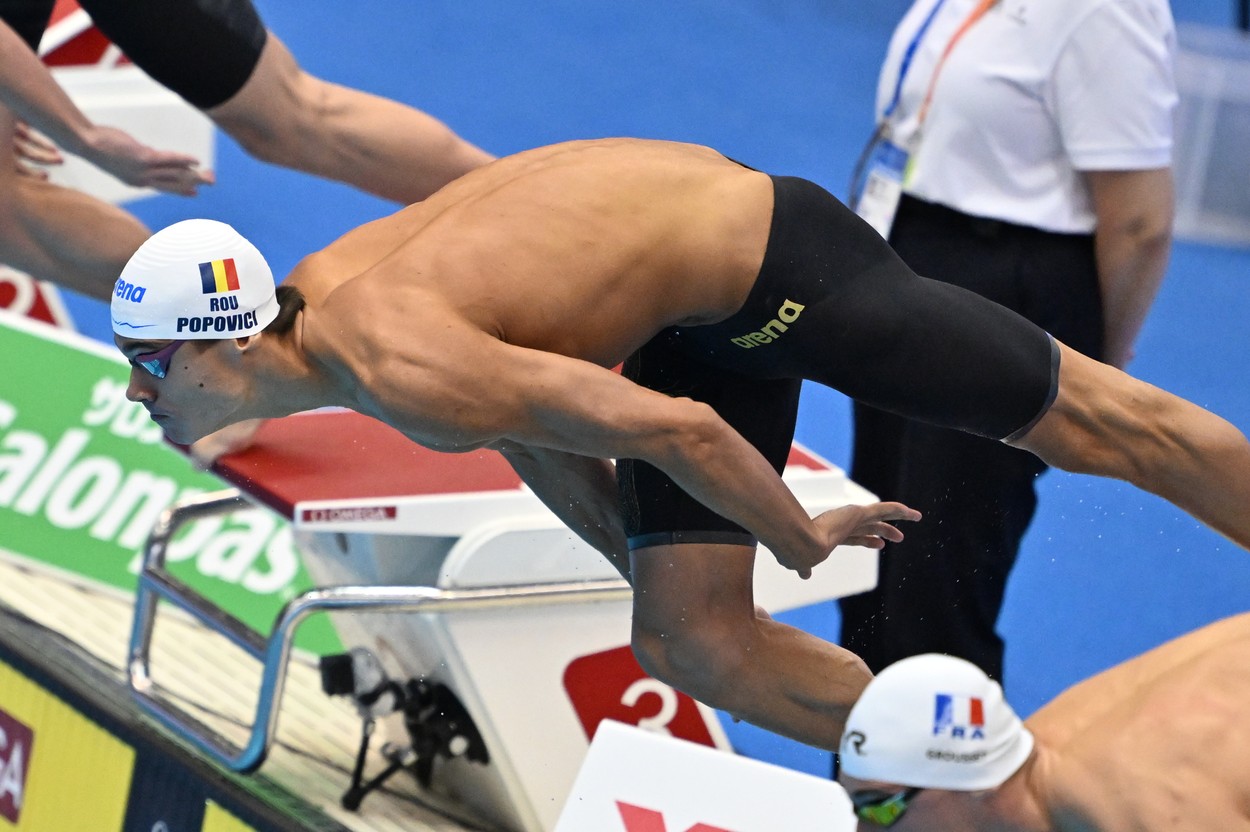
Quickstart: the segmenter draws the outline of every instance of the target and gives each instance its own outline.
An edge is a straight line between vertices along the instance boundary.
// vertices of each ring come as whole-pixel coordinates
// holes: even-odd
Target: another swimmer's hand
[[[22,121],[18,121],[15,126],[14,139],[14,147],[17,169],[20,175],[43,180],[49,178],[44,166],[62,164],[64,160],[55,144],[41,133]]]
[[[824,553],[813,562],[806,564],[781,564],[795,570],[803,580],[811,577],[811,568],[824,561],[838,545],[856,545],[876,549],[882,549],[887,541],[898,542],[903,539],[903,533],[891,523],[899,521],[917,521],[921,519],[920,512],[896,502],[880,502],[867,505],[850,505],[828,511],[816,517],[813,521],[825,539]]]
[[[195,195],[200,185],[211,184],[216,180],[211,172],[201,170],[197,158],[185,154],[157,150],[140,143],[124,131],[104,126],[93,126],[84,137],[82,155],[90,161],[128,184],[138,187],[149,187],[166,192],[189,196]]]

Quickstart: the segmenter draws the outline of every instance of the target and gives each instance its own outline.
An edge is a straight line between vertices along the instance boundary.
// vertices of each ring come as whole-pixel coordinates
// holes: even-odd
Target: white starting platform
[[[266,423],[249,450],[222,460],[214,470],[241,491],[197,497],[176,508],[148,546],[140,583],[131,656],[132,683],[139,699],[171,728],[235,771],[252,771],[262,764],[277,722],[292,632],[313,612],[328,612],[344,644],[375,655],[389,678],[439,687],[438,717],[413,733],[412,719],[381,719],[395,767],[405,764],[401,749],[426,745],[423,783],[433,796],[462,805],[487,825],[522,832],[553,830],[596,730],[604,719],[640,726],[713,749],[730,750],[716,713],[645,674],[629,650],[631,591],[604,559],[563,527],[518,478],[501,456],[490,451],[450,456],[420,448],[389,427],[354,412],[336,411],[300,415]],[[290,601],[268,637],[252,631],[174,580],[163,568],[162,547],[181,521],[236,508],[244,498],[267,506],[291,520],[307,570],[321,588]],[[147,653],[158,597],[174,602],[233,640],[265,665],[251,735],[246,744],[223,743],[155,690]],[[876,551],[846,546],[804,582],[780,567],[766,550],[757,559],[757,602],[774,613],[865,590],[876,582]],[[810,513],[874,499],[835,467],[796,445],[784,478]]]

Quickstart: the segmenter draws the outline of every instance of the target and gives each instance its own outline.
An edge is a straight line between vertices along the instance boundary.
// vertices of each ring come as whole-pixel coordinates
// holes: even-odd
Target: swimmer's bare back
[[[565,143],[507,157],[460,178],[425,201],[357,229],[302,262],[288,280],[303,289],[315,314],[334,320],[336,329],[388,339],[465,324],[507,343],[588,360],[604,366],[615,366],[665,325],[719,322],[740,308],[756,278],[767,242],[772,208],[772,185],[767,175],[746,169],[707,147],[666,142],[616,139]]]
[[[1244,717],[1244,702],[1250,686],[1250,614],[1237,615],[1193,631],[1071,687],[1029,718],[1026,723],[1042,743],[1063,759],[1063,765],[1053,766],[1050,789],[1058,802],[1100,822],[1099,829],[1195,829],[1246,830],[1250,814],[1250,725]],[[1178,802],[1185,803],[1184,822],[1175,820]]]

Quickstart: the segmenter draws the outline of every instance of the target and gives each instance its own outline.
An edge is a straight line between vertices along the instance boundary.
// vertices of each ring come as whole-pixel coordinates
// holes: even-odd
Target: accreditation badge
[[[910,154],[907,150],[887,138],[882,138],[873,145],[865,162],[862,190],[855,202],[856,213],[873,227],[884,238],[888,238],[899,204]]]

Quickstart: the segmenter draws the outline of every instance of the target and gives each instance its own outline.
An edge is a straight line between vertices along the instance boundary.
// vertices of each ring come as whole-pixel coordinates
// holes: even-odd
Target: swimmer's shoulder
[[[413,239],[425,223],[423,216],[413,213],[418,204],[362,225],[344,234],[325,247],[306,256],[300,260],[284,281],[298,287],[310,305],[320,304],[348,283],[359,284],[369,282],[357,280],[369,274]],[[351,294],[359,289],[352,289],[343,294]]]

